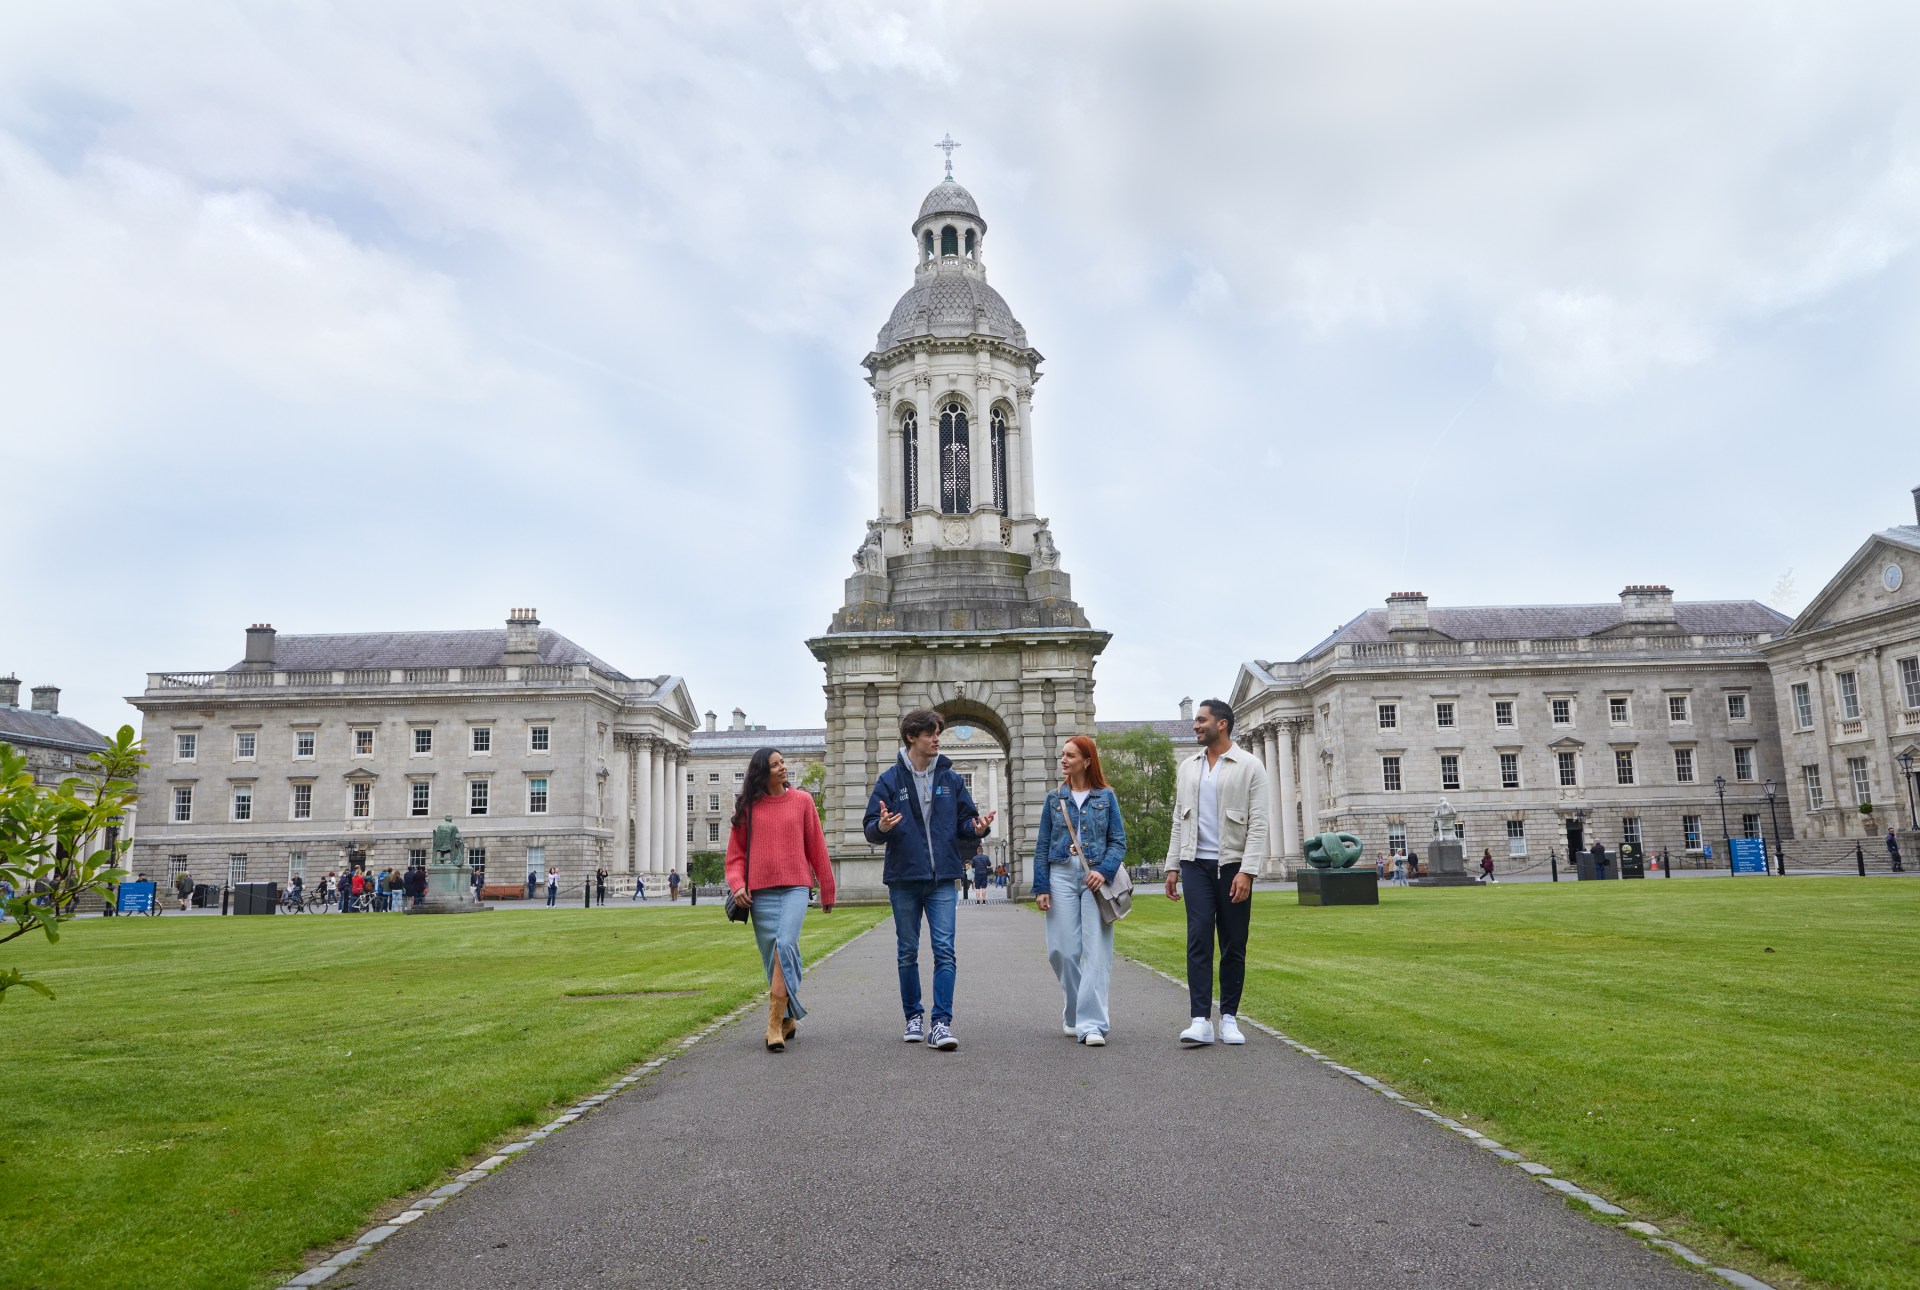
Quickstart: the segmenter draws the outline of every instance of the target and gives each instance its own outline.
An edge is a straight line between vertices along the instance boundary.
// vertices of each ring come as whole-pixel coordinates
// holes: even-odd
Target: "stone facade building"
[[[1920,489],[1915,490],[1916,522],[1873,534],[1784,632],[1762,649],[1771,667],[1794,831],[1816,849],[1851,854],[1853,840],[1883,835],[1888,829],[1915,830],[1915,776],[1920,775]],[[1868,846],[1868,854],[1884,859],[1884,851]],[[1918,848],[1910,841],[1905,848],[1910,859]],[[1870,815],[1859,810],[1867,802],[1876,808]]]
[[[864,362],[875,401],[876,513],[854,558],[855,571],[825,634],[807,643],[825,668],[828,841],[847,898],[878,897],[882,851],[868,844],[860,827],[870,784],[896,754],[898,718],[922,705],[982,732],[1007,756],[1006,796],[997,836],[1020,855],[1051,777],[1059,737],[1094,725],[1093,666],[1110,637],[1091,627],[1075,602],[1047,521],[1036,513],[1032,466],[1033,394],[1042,358],[1004,300],[987,282],[983,256],[987,225],[974,198],[950,176],[925,197],[912,228],[916,273]]]
[[[1616,605],[1431,608],[1421,593],[1395,593],[1383,609],[1367,610],[1295,661],[1245,663],[1230,696],[1239,716],[1237,739],[1265,760],[1281,818],[1281,855],[1290,866],[1300,861],[1303,838],[1324,831],[1351,831],[1371,854],[1404,841],[1423,852],[1434,810],[1443,795],[1455,808],[1470,859],[1489,847],[1502,864],[1545,861],[1550,846],[1565,858],[1572,823],[1584,841],[1639,841],[1650,854],[1697,855],[1722,834],[1716,776],[1726,780],[1727,832],[1752,837],[1772,834],[1763,785],[1782,779],[1775,691],[1762,650],[1786,630],[1788,619],[1758,602],[1677,602],[1664,586],[1631,586]]]
[[[39,685],[31,690],[31,707],[23,710],[19,705],[21,682],[17,676],[0,677],[0,742],[11,744],[27,758],[28,769],[37,784],[50,787],[75,776],[85,778],[89,756],[108,746],[105,737],[79,721],[59,714],[60,687]]]
[[[733,809],[751,757],[758,748],[772,746],[780,751],[789,768],[789,781],[797,786],[808,765],[825,763],[825,732],[822,728],[774,729],[750,724],[742,708],[734,708],[728,729],[718,730],[716,713],[706,712],[704,727],[692,733],[684,785],[688,821],[687,839],[690,852],[725,851]]]
[[[279,636],[270,625],[248,628],[244,660],[221,672],[152,672],[143,693],[128,700],[141,711],[147,756],[133,866],[164,880],[183,870],[208,883],[318,877],[353,866],[402,868],[425,861],[433,827],[450,813],[491,883],[515,882],[554,866],[571,885],[599,867],[660,883],[671,866],[685,866],[685,816],[678,808],[696,710],[680,677],[631,678],[539,622],[532,610],[515,610],[504,629]]]

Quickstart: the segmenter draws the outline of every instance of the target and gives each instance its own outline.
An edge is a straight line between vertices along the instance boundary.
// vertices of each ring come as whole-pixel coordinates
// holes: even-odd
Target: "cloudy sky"
[[[801,642],[825,627],[874,501],[871,406],[858,363],[912,275],[910,224],[952,131],[956,170],[993,226],[987,267],[1048,361],[1035,405],[1037,492],[1090,617],[1115,635],[1098,673],[1102,717],[1168,716],[1180,696],[1226,690],[1242,658],[1291,658],[1391,590],[1424,589],[1439,604],[1608,601],[1627,582],[1666,581],[1683,597],[1803,602],[1871,530],[1910,520],[1920,472],[1920,79],[1920,8],[1904,3],[1278,3],[1206,5],[880,3],[78,3],[0,8],[0,464],[6,540],[0,671],[65,687],[65,711],[111,729],[149,670],[227,667],[253,620],[295,632],[496,626],[519,604],[631,674],[684,673],[700,705],[775,725],[819,722],[821,673]]]

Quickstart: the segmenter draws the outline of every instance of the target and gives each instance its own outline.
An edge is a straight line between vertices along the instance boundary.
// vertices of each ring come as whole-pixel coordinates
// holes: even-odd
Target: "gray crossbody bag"
[[[1132,906],[1132,880],[1123,862],[1118,868],[1114,880],[1105,883],[1094,894],[1103,924],[1111,925],[1127,916]],[[1065,797],[1056,799],[1071,840],[1083,867],[1089,867],[1080,843],[1080,839],[1069,814]]]

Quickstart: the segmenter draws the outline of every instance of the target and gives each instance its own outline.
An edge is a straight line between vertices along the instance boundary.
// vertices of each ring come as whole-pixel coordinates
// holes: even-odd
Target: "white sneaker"
[[[1245,1038],[1238,1026],[1236,1018],[1230,1014],[1222,1014],[1219,1026],[1219,1038],[1221,1043],[1227,1045],[1241,1045],[1245,1044]]]
[[[1210,1019],[1205,1017],[1192,1019],[1192,1024],[1178,1036],[1179,1043],[1189,1046],[1211,1046],[1215,1041],[1214,1030]]]
[[[1063,1022],[1062,1029],[1063,1034],[1069,1037],[1078,1037],[1078,1032],[1076,1028]]]
[[[1106,1036],[1100,1032],[1089,1032],[1083,1041],[1086,1046],[1093,1047],[1106,1046]]]

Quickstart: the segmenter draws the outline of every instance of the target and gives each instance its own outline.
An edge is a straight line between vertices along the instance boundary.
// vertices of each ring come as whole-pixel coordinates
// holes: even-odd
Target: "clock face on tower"
[[[1903,568],[1897,563],[1889,562],[1883,570],[1882,579],[1883,585],[1887,591],[1894,592],[1899,590],[1903,582]]]

